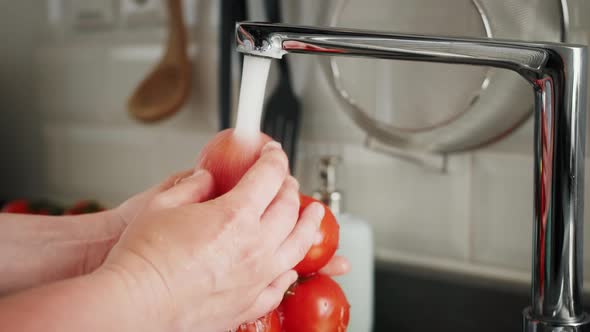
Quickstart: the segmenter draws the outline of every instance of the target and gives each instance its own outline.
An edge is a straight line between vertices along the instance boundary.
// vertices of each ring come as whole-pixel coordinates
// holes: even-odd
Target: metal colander
[[[370,138],[399,148],[444,153],[472,149],[494,141],[515,129],[532,114],[532,91],[526,82],[515,73],[500,69],[449,64],[425,63],[339,57],[320,59],[333,90],[340,98],[346,111],[359,126],[365,130]],[[564,0],[334,0],[327,6],[324,25],[417,34],[558,42],[563,40],[565,31],[562,7],[566,5]]]

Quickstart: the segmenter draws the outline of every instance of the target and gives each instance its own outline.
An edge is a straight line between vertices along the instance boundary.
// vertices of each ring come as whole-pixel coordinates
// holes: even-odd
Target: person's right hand
[[[260,158],[232,191],[216,199],[206,201],[212,193],[213,179],[207,171],[199,171],[164,192],[158,194],[150,203],[154,208],[149,207],[130,224],[97,273],[105,273],[122,282],[130,299],[137,304],[136,318],[145,322],[145,330],[201,331],[210,332],[229,330],[243,322],[260,317],[278,306],[286,290],[298,277],[292,269],[305,255],[311,246],[325,210],[318,204],[311,204],[298,219],[299,200],[297,180],[288,175],[288,162],[284,153],[276,143],[266,144]],[[183,200],[186,204],[178,207]]]

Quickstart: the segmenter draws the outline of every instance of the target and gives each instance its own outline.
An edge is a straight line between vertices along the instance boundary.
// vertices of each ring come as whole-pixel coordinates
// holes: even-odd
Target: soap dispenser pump
[[[373,323],[374,272],[373,237],[371,228],[368,222],[343,211],[343,194],[336,188],[336,167],[341,161],[341,157],[334,155],[327,155],[320,158],[318,167],[320,184],[318,189],[313,192],[312,196],[327,205],[334,214],[340,227],[340,234],[339,247],[336,254],[347,257],[351,264],[351,271],[345,275],[334,278],[340,285],[345,293],[351,305],[350,320],[348,330],[356,332],[371,332]]]
[[[319,171],[320,185],[318,189],[312,193],[312,197],[324,203],[329,207],[333,214],[338,215],[341,211],[342,194],[336,189],[336,166],[340,163],[341,159],[339,156],[331,155],[320,157],[319,166]]]

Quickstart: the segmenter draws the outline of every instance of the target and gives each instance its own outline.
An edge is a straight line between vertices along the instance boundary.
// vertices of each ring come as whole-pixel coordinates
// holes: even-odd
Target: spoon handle
[[[188,57],[186,51],[186,47],[187,39],[185,26],[183,20],[181,0],[168,0],[167,3],[169,15],[168,25],[169,27],[169,32],[165,57],[166,60],[171,61],[179,61],[177,60],[187,61]]]

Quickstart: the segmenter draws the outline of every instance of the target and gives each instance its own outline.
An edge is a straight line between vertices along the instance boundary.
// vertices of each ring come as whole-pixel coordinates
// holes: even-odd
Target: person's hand
[[[305,255],[312,244],[325,210],[320,204],[312,204],[298,217],[299,201],[297,181],[288,175],[288,161],[283,151],[271,144],[266,146],[260,158],[232,191],[216,199],[207,201],[212,192],[213,181],[209,173],[201,171],[153,197],[143,212],[138,213],[125,231],[98,272],[110,274],[127,285],[128,295],[146,306],[142,309],[150,317],[159,317],[156,323],[138,315],[142,319],[168,330],[223,331],[263,315],[278,306],[286,290],[298,277],[292,269]]]
[[[192,176],[198,170],[192,169],[189,169],[179,172],[169,177],[161,183],[151,188],[132,197],[111,211],[111,215],[114,220],[114,223],[118,225],[121,234],[127,226],[136,216],[147,208],[151,210],[156,210],[160,208],[167,208],[178,207],[187,204],[196,202],[200,197],[194,197],[187,200],[183,194],[178,194],[176,199],[170,199],[164,204],[158,203],[158,199],[153,199],[158,195],[167,191],[177,184]],[[350,269],[350,262],[344,257],[338,256],[334,256],[326,266],[320,270],[320,273],[333,276],[346,274]],[[102,255],[106,255],[111,248],[114,242],[110,242],[107,247]],[[196,186],[201,185],[207,185],[207,183],[201,183],[197,181],[193,181]],[[193,188],[193,190],[210,190],[207,188]],[[93,259],[94,262],[102,262],[102,259]],[[167,193],[165,196],[170,197]]]
[[[100,266],[125,229],[134,219],[137,215],[148,210],[152,211],[157,209],[177,207],[187,204],[197,202],[197,197],[187,201],[180,197],[176,199],[169,199],[165,204],[161,204],[162,199],[156,197],[166,192],[177,184],[194,175],[196,169],[187,169],[170,176],[159,184],[152,187],[145,191],[135,195],[113,209],[94,214],[62,217],[19,216],[11,216],[12,219],[19,218],[17,223],[21,226],[26,223],[22,219],[42,218],[54,220],[46,222],[60,229],[51,232],[61,234],[65,244],[59,241],[54,245],[47,245],[51,250],[44,250],[45,256],[38,256],[39,263],[33,268],[26,269],[27,278],[22,277],[20,272],[15,272],[13,278],[0,278],[0,292],[10,290],[16,290],[55,281],[87,274],[92,272]],[[351,269],[347,258],[336,256],[319,272],[328,275],[341,275],[346,273]],[[36,220],[29,220],[32,225],[46,224]],[[206,188],[193,188],[192,190],[209,190]],[[31,233],[38,234],[39,230],[32,230]],[[38,238],[35,242],[42,242]],[[197,183],[195,185],[207,185]]]

